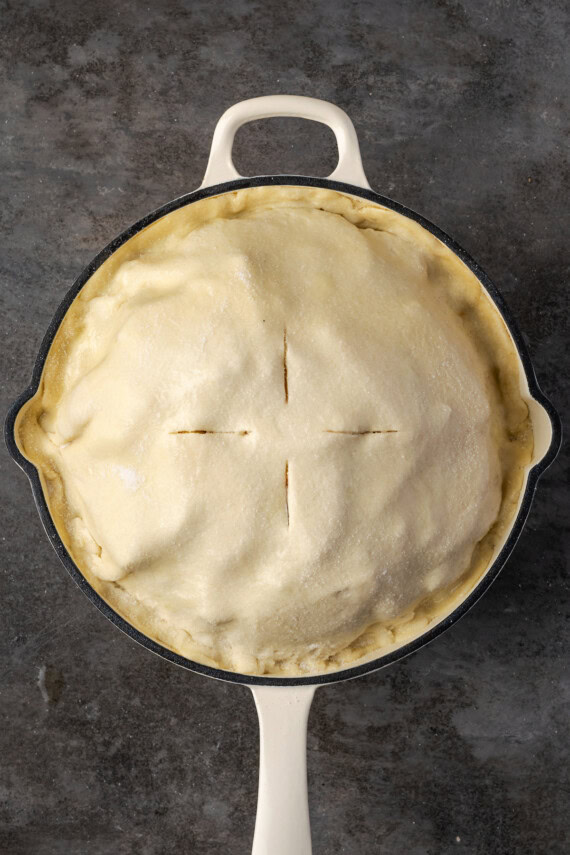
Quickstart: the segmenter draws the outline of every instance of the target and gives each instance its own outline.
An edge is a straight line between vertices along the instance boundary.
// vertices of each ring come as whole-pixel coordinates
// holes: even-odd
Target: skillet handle
[[[308,715],[316,686],[283,687],[263,686],[251,686],[258,713],[260,729],[260,757],[258,803],[252,855],[311,855],[311,837],[308,804],[306,758],[306,744]]]
[[[245,100],[230,107],[220,118],[215,129],[208,163],[202,186],[206,187],[243,177],[235,169],[231,155],[235,134],[241,125],[254,120],[278,116],[298,117],[320,122],[331,128],[336,138],[339,155],[338,165],[328,178],[370,189],[362,164],[357,136],[352,122],[346,113],[337,106],[327,101],[303,96],[283,95],[271,95]]]

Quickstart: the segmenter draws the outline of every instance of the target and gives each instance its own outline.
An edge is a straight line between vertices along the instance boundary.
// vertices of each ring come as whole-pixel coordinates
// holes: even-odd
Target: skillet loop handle
[[[283,687],[265,686],[251,686],[259,716],[260,734],[260,757],[258,803],[252,855],[312,855],[308,802],[306,758],[306,744],[308,715],[316,686]]]
[[[202,186],[206,187],[243,177],[236,170],[232,160],[232,150],[235,133],[245,123],[260,119],[274,117],[298,117],[320,122],[328,126],[335,134],[339,155],[338,165],[328,178],[370,189],[363,169],[358,141],[354,127],[348,115],[337,106],[327,101],[303,96],[281,95],[259,97],[243,101],[229,108],[220,118],[215,129],[208,163]]]

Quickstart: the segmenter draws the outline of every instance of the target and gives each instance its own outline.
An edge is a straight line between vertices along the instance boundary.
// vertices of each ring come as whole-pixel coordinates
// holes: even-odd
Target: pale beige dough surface
[[[517,364],[503,323],[469,270],[422,227],[390,211],[325,190],[257,188],[199,203],[166,217],[129,242],[94,275],[74,303],[52,347],[40,389],[19,420],[18,435],[24,453],[38,466],[59,531],[80,569],[114,607],[152,637],[194,659],[241,672],[286,674],[324,671],[397,643],[436,618],[450,600],[474,584],[488,561],[494,533],[509,520],[532,447],[526,407],[519,394]]]

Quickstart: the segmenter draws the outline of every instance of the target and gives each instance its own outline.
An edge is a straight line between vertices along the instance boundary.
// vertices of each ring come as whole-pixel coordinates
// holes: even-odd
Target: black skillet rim
[[[154,653],[188,670],[225,681],[250,685],[294,686],[327,684],[358,677],[382,668],[418,650],[455,624],[482,596],[499,574],[518,540],[529,512],[539,477],[554,460],[561,445],[562,431],[559,415],[539,387],[525,342],[499,291],[482,269],[452,238],[422,216],[400,204],[371,190],[332,180],[303,176],[275,175],[239,179],[196,190],[169,202],[137,221],[108,244],[84,269],[67,293],[54,314],[41,344],[34,366],[30,384],[11,406],[5,422],[5,440],[10,454],[29,478],[34,498],[42,523],[50,541],[63,565],[86,596],[111,622],[131,638]],[[85,283],[108,257],[133,236],[152,223],[175,210],[205,198],[245,188],[276,185],[303,186],[330,189],[362,198],[395,211],[418,223],[442,242],[463,261],[479,280],[495,304],[512,336],[525,372],[531,396],[546,410],[552,424],[552,441],[544,457],[530,469],[521,505],[506,542],[493,563],[471,593],[444,619],[417,638],[388,654],[356,666],[320,675],[304,677],[277,677],[246,675],[215,668],[187,659],[156,642],[130,624],[109,606],[87,581],[73,561],[58,534],[45,499],[37,468],[21,454],[15,439],[15,422],[20,409],[37,391],[50,346],[69,307]]]

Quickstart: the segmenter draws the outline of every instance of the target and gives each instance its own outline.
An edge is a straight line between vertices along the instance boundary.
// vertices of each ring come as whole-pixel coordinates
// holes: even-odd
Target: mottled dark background
[[[360,137],[364,163],[372,186],[422,213],[454,236],[482,265],[503,291],[526,337],[543,388],[561,410],[568,411],[567,165],[564,156],[569,72],[563,61],[569,32],[564,0],[330,2],[182,2],[4,0],[1,5],[1,280],[2,412],[27,383],[42,334],[71,281],[109,239],[141,215],[200,184],[215,122],[225,108],[244,98],[269,93],[307,94],[335,101],[350,113]],[[506,569],[485,598],[456,628],[408,660],[360,680],[318,690],[310,718],[309,771],[315,853],[408,853],[412,855],[562,853],[569,851],[568,792],[568,584],[563,545],[569,541],[564,453],[543,478],[527,527]],[[1,453],[2,573],[0,851],[12,855],[134,855],[248,853],[255,815],[258,753],[256,717],[250,691],[186,673],[133,644],[101,616],[72,583],[44,537],[25,476]],[[270,120],[240,130],[235,161],[244,174],[282,171],[325,175],[336,163],[331,131],[301,120]]]

